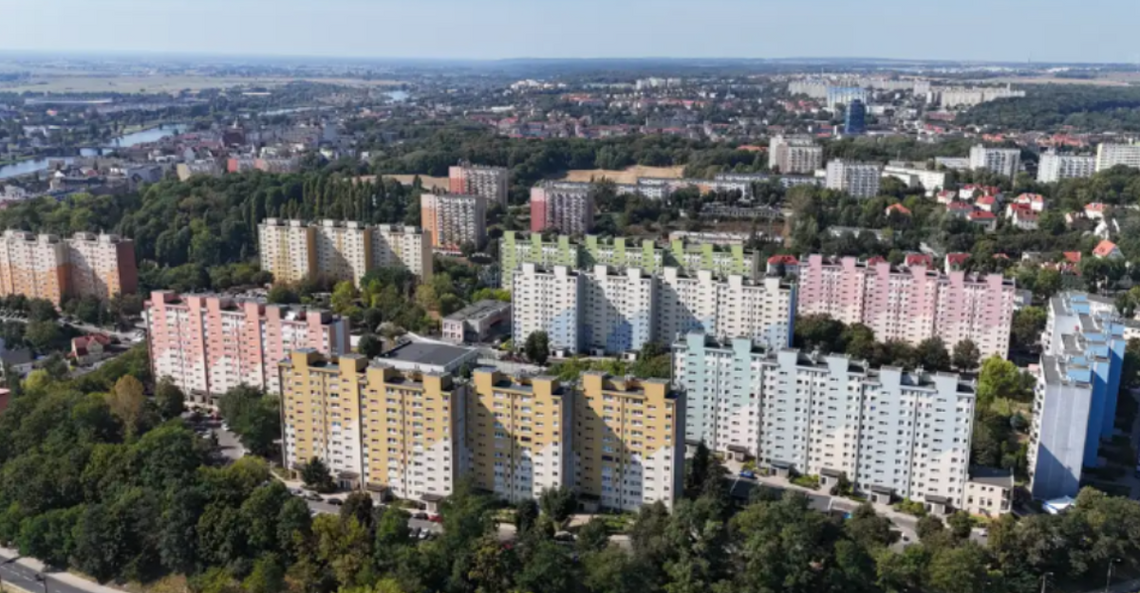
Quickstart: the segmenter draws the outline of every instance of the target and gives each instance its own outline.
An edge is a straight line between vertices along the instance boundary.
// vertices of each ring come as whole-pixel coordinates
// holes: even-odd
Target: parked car
[[[344,504],[344,500],[337,498],[330,498],[326,500],[326,502],[334,506],[341,506]]]
[[[437,523],[442,524],[443,520],[442,516],[438,515],[429,515],[428,520],[434,523]]]
[[[412,514],[412,518],[420,520],[426,520],[429,518],[427,513],[422,511]]]
[[[756,473],[750,470],[744,470],[739,473],[739,477],[750,479],[756,479]]]

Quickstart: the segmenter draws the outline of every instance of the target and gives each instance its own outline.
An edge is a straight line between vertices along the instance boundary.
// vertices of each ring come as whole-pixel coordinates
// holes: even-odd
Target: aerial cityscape
[[[509,0],[425,3],[282,0],[278,6],[235,0],[229,14],[213,3],[111,1],[85,21],[77,0],[0,0],[0,188],[0,593],[1094,593],[1140,593],[1140,66],[1120,39],[1138,7],[1106,0],[1120,19],[1073,13],[1053,0],[997,2],[992,17],[1036,10],[1042,28],[1106,40],[1095,48],[996,40],[960,48],[923,41],[970,30],[960,14],[919,35],[900,19],[939,20],[928,7],[900,8],[885,0],[865,2],[866,40],[835,36],[854,8],[714,0],[698,7],[646,0],[537,7]]]

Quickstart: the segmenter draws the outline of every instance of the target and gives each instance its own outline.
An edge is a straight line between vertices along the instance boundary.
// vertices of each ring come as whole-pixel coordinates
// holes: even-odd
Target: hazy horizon
[[[1131,24],[1140,13],[1134,0],[1100,0],[1094,12],[1057,0],[960,0],[948,11],[944,2],[889,0],[820,0],[811,4],[765,0],[628,0],[624,2],[543,0],[320,0],[86,0],[0,0],[5,26],[0,51],[63,54],[170,54],[182,56],[376,59],[407,60],[624,59],[870,59],[991,62],[1136,63],[1140,53],[1131,43]]]

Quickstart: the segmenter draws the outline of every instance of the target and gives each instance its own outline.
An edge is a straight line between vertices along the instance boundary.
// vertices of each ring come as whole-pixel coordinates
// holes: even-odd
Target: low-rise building
[[[445,317],[441,323],[441,332],[444,340],[457,344],[468,342],[484,342],[499,334],[510,334],[511,303],[494,300],[482,300],[468,306]]]
[[[969,478],[966,484],[965,500],[963,510],[971,514],[994,517],[1010,512],[1012,506],[1013,492],[1015,483],[1012,470],[972,466],[969,469]]]

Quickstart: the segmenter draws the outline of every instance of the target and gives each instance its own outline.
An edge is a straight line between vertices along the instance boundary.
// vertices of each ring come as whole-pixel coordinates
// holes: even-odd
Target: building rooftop
[[[971,465],[969,469],[969,481],[978,483],[1006,488],[1012,488],[1014,484],[1014,477],[1011,470],[981,466],[975,466]]]
[[[446,319],[450,321],[458,321],[477,320],[485,318],[492,315],[498,314],[511,307],[511,303],[489,299],[476,302],[447,316]]]
[[[406,342],[379,356],[376,360],[381,361],[395,361],[416,364],[446,367],[471,356],[471,350],[464,348],[430,342]]]

